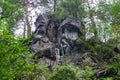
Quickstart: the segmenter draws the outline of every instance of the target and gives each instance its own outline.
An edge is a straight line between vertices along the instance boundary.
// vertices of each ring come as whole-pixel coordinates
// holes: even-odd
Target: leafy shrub
[[[50,77],[50,79],[55,80],[92,80],[95,78],[93,76],[96,71],[94,70],[91,69],[93,68],[87,67],[86,66],[85,70],[81,70],[80,68],[76,67],[71,64],[67,65],[61,66],[59,66],[54,70]]]
[[[113,78],[104,78],[101,80],[113,80]]]
[[[111,76],[113,79],[111,80],[120,80],[120,54],[116,55],[113,59],[112,65],[110,64],[106,65],[108,69],[109,70],[113,72],[115,74],[111,74]]]
[[[41,64],[39,65],[34,63],[32,59],[31,58],[34,54],[29,52],[29,51],[28,47],[24,44],[23,43],[25,39],[18,39],[14,38],[14,35],[11,35],[7,29],[0,26],[1,31],[0,34],[0,50],[1,48],[0,53],[0,79],[3,80],[13,80],[15,79],[20,80],[18,79],[27,80],[34,79],[39,80],[37,79],[41,77],[39,76],[45,76],[46,73],[49,73],[45,71],[48,71],[46,67]]]
[[[66,65],[64,66],[59,66],[55,69],[51,75],[51,79],[54,80],[79,80],[77,76],[76,75],[78,74],[76,74],[78,70],[78,69],[76,68],[72,65]]]

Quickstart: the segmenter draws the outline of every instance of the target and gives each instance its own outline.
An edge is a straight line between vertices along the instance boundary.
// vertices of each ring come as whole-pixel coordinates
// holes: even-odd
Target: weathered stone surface
[[[67,55],[75,54],[79,54],[78,50],[77,52],[76,50],[80,47],[74,44],[77,38],[80,37],[81,34],[80,29],[84,28],[83,27],[81,24],[81,22],[77,19],[73,17],[69,17],[64,19],[63,21],[59,20],[60,21],[62,22],[58,22],[54,20],[49,18],[44,14],[45,15],[41,15],[36,19],[35,26],[36,24],[36,29],[34,33],[33,34],[33,41],[31,45],[30,44],[30,49],[35,52],[35,54],[34,59],[38,59],[44,57],[49,58],[51,60],[56,61],[58,62],[56,63],[60,63],[57,61],[60,61],[61,60],[57,60],[62,58],[60,57],[63,57]]]

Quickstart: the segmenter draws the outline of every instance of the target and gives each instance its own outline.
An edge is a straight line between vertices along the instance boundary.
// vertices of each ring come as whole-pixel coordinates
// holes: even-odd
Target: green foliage
[[[85,18],[86,12],[85,14],[84,3],[86,1],[82,0],[77,0],[73,1],[69,0],[60,0],[62,1],[58,0],[57,0],[55,6],[56,4],[55,11],[50,10],[52,11],[51,12],[52,16],[53,14],[56,16],[53,16],[59,19],[63,19],[65,17],[69,16],[73,16],[77,18],[81,18],[79,19],[82,20]]]
[[[14,36],[6,33],[7,31],[8,30],[3,30],[2,35],[0,35],[0,42],[1,40],[0,47],[1,51],[0,52],[0,60],[1,60],[0,64],[1,64],[0,70],[1,76],[0,74],[1,79],[13,79],[14,77],[13,73],[17,71],[17,70],[14,69],[23,69],[21,67],[24,62],[24,58],[23,55],[24,55],[23,51],[27,49],[24,47],[21,49],[21,47],[20,43],[16,42],[16,40],[12,37]],[[19,56],[21,58],[19,61]],[[14,65],[16,66],[13,66]]]
[[[90,39],[86,40],[85,41],[84,37],[81,37],[76,41],[83,46],[89,51],[90,51],[94,54],[99,53],[98,49],[102,46],[101,45],[99,41],[99,39],[97,39],[94,37]]]
[[[106,46],[102,47],[102,53],[107,54],[105,53],[110,53],[111,54],[113,50],[112,46],[111,49],[109,46],[105,45]]]
[[[111,64],[107,64],[106,66],[108,70],[112,71],[114,74],[111,74],[111,77],[108,77],[108,80],[110,79],[110,80],[119,80],[120,79],[120,54],[116,55],[114,58],[112,58],[112,65]],[[107,78],[103,79],[103,80],[107,80]],[[111,78],[112,77],[112,78]]]
[[[96,79],[92,76],[94,75],[96,71],[89,67],[86,67],[85,70],[81,70],[81,69],[70,64],[69,65],[59,66],[56,68],[55,69],[51,75],[50,78],[53,80],[91,80]]]
[[[0,6],[2,9],[1,17],[3,20],[4,18],[9,27],[7,27],[10,32],[14,26],[15,27],[16,24],[19,19],[21,19],[22,15],[23,17],[22,10],[22,6],[21,5],[16,3],[15,5],[14,1],[6,0],[7,1],[2,0],[4,1],[0,1]]]
[[[54,80],[79,80],[78,76],[75,76],[78,74],[76,74],[78,70],[78,69],[76,68],[72,65],[67,65],[65,66],[58,66],[53,72],[51,76],[51,79]]]
[[[65,9],[61,7],[57,7],[55,13],[54,13],[56,17],[56,18],[61,19],[62,19],[67,16],[68,16],[68,13]]]
[[[117,45],[119,45],[120,35],[120,4],[119,6],[120,2],[119,0],[117,1],[113,4],[112,3],[110,12],[113,19],[113,20],[112,24],[113,22],[112,27],[114,35],[115,43]]]
[[[117,72],[117,75],[113,77],[117,79],[117,80],[120,79],[120,54],[118,54],[118,55],[114,57],[114,61],[115,61],[113,64],[112,68]]]
[[[86,70],[80,70],[79,73],[80,77],[81,75],[80,79],[81,78],[80,80],[94,80],[96,78],[93,76],[97,71],[98,70],[94,70],[90,67],[86,66],[85,69]]]
[[[35,64],[31,58],[34,54],[29,52],[28,48],[26,45],[25,39],[17,39],[13,36],[15,35],[11,35],[10,32],[16,24],[21,18],[23,16],[22,11],[22,7],[19,1],[20,0],[1,0],[0,2],[0,6],[2,9],[2,13],[0,13],[1,16],[0,21],[0,69],[0,79],[3,80],[16,80],[14,79],[21,80],[31,80],[29,79],[36,80],[93,80],[95,79],[94,76],[93,76],[96,71],[94,70],[90,67],[85,67],[84,71],[78,68],[70,64],[68,65],[58,66],[52,71],[54,72],[49,72],[47,68],[42,64]],[[113,36],[117,38],[115,39],[119,39],[120,28],[120,14],[120,2],[115,3],[110,6],[110,4],[108,4],[103,1],[99,3],[98,8],[97,15],[99,19],[103,20],[102,22],[101,20],[102,26],[104,22],[105,23],[104,25],[108,24],[109,20],[110,22],[110,17],[112,16],[114,25],[111,30],[110,26],[105,26],[104,31],[106,37],[107,32],[112,34],[112,33],[116,34]],[[72,15],[73,16],[81,19],[82,20],[86,17],[85,6],[85,0],[63,0],[58,2],[59,6],[56,6],[55,11],[51,12],[52,15],[58,19],[63,19],[64,17]],[[88,51],[92,52],[94,54],[98,53],[95,55],[102,59],[108,61],[107,56],[108,56],[113,52],[113,48],[114,44],[115,44],[113,39],[109,42],[110,41],[103,43],[97,38],[94,38],[94,37],[88,40],[85,39],[85,36],[81,36],[77,41],[80,45]],[[115,77],[115,75],[111,77],[103,78],[103,80],[119,80],[120,78],[120,55],[118,55],[113,58],[113,60],[112,65],[106,64],[108,69],[118,74]],[[49,1],[47,0],[42,0],[41,3],[48,6]],[[92,9],[87,13],[91,14],[93,13],[94,15],[94,9]],[[87,32],[93,33],[95,29],[91,29]],[[91,26],[92,26],[92,24],[88,24]],[[101,27],[100,31],[102,29]]]
[[[110,19],[110,8],[111,4],[105,3],[107,2],[103,0],[99,2],[98,6],[97,15],[99,18],[100,19],[104,21],[109,21]]]
[[[117,3],[112,4],[110,12],[114,20],[115,24],[120,24],[120,12],[119,14],[120,10],[120,4],[119,6],[120,2],[120,1],[115,2]]]
[[[113,78],[104,78],[101,80],[113,80]]]
[[[26,40],[22,39],[15,39],[13,35],[10,34],[8,30],[1,26],[0,27],[0,31],[1,29],[0,36],[0,62],[1,60],[0,65],[1,63],[0,70],[0,79],[3,80],[9,80],[20,79],[24,80],[22,79],[28,80],[32,78],[32,79],[36,79],[36,78],[41,75],[38,74],[44,75],[46,73],[45,71],[47,70],[46,67],[42,66],[40,66],[34,63],[31,58],[34,54],[33,53],[29,53],[28,47],[22,43]]]

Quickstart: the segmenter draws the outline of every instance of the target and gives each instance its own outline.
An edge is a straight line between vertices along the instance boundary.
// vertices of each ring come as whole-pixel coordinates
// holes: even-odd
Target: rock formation
[[[82,32],[80,32],[80,29],[84,28],[81,24],[81,22],[77,19],[73,17],[68,17],[62,20],[57,20],[50,18],[46,15],[44,14],[42,15],[41,15],[37,18],[35,23],[36,27],[36,29],[34,33],[33,34],[32,38],[33,40],[30,46],[30,50],[34,52],[35,52],[35,54],[33,58],[37,60],[40,58],[44,57],[48,58],[53,61],[57,61],[57,64],[59,64],[60,60],[62,65],[62,63],[61,58],[67,55],[71,55],[78,54],[77,50],[75,50],[79,47],[76,45],[75,46],[76,40],[76,39],[82,35]]]

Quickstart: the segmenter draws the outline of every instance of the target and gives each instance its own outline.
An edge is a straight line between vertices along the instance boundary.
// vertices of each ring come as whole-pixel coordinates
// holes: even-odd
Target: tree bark
[[[27,38],[31,36],[31,27],[30,26],[28,12],[29,14],[28,7],[29,1],[27,0],[23,0],[22,3],[23,3],[24,11],[25,20],[24,23],[25,25],[24,26],[23,37],[26,38],[26,34],[27,34]],[[26,31],[27,31],[27,32],[26,33]]]
[[[92,25],[92,26],[94,30],[94,34],[96,39],[98,35],[97,36],[97,31],[96,24],[94,18],[94,12],[92,11],[91,10],[90,4],[88,0],[87,1],[87,3],[90,14],[89,15]]]

